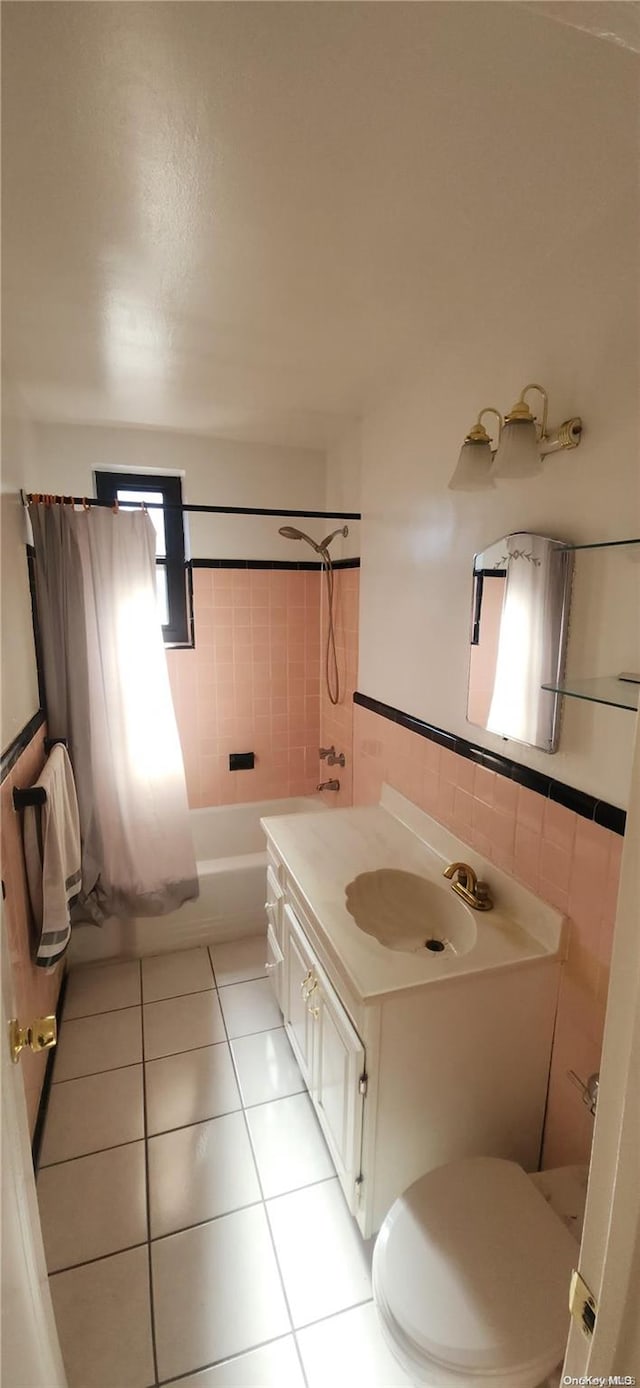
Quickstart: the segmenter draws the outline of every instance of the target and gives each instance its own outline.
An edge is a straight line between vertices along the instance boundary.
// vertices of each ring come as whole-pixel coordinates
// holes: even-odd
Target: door
[[[285,1024],[290,1041],[305,1083],[310,1090],[312,1086],[313,1038],[314,1018],[309,1008],[307,994],[314,981],[314,958],[291,907],[286,903],[283,913],[286,969],[286,1003],[284,1011]]]
[[[564,1372],[573,1382],[606,1380],[609,1375],[619,1376],[617,1382],[640,1380],[640,1185],[638,1178],[640,1147],[640,934],[638,930],[638,906],[640,890],[640,727],[637,723],[631,790],[624,844],[598,1098],[579,1270],[598,1307],[592,1335],[585,1335],[578,1319],[572,1318]]]
[[[8,1018],[14,1016],[10,966],[3,923],[0,916],[2,943],[1,1053],[2,1108],[2,1381],[6,1388],[66,1388],[67,1381],[62,1362],[54,1319],[44,1255],[32,1162],[25,1097],[19,1064],[13,1064],[10,1055],[8,1037]],[[24,1025],[32,1018],[19,1018]]]
[[[364,1047],[330,984],[320,972],[318,986],[313,993],[315,1008],[315,1047],[312,1094],[317,1114],[350,1210],[355,1213],[358,1203],[362,1134],[364,1096],[366,1092],[365,1057]]]

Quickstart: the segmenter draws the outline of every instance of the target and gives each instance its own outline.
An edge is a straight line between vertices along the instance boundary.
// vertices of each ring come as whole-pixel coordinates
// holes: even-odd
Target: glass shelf
[[[566,544],[561,546],[563,550],[572,552],[580,550],[592,550],[608,548],[618,548],[628,546],[640,545],[640,538],[631,538],[612,541],[593,542],[578,544]]]
[[[613,675],[590,679],[567,679],[561,684],[545,684],[541,687],[546,690],[585,700],[634,711],[639,709],[640,684],[621,680]]]

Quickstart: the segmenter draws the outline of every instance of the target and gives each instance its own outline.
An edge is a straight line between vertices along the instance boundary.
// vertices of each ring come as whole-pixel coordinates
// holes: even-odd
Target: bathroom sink
[[[428,879],[409,872],[386,868],[358,875],[346,888],[346,905],[357,926],[387,948],[403,952],[427,954],[431,952],[434,958],[445,953],[459,955],[465,954],[474,947],[477,936],[477,928],[471,910],[451,892]]]

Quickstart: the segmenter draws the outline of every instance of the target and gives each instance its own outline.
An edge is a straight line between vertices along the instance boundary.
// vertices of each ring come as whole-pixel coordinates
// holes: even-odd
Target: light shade
[[[510,419],[504,424],[492,471],[492,477],[511,479],[523,478],[539,474],[542,470],[542,460],[540,450],[540,444],[534,419]]]
[[[461,449],[456,468],[448,484],[450,490],[473,491],[488,490],[495,487],[491,471],[493,456],[489,441],[476,441],[467,439]]]

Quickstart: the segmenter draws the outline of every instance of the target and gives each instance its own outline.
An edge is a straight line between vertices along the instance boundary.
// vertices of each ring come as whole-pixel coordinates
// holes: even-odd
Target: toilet
[[[432,1170],[411,1185],[389,1210],[377,1237],[373,1261],[373,1291],[381,1330],[388,1346],[413,1384],[446,1388],[540,1388],[563,1362],[569,1326],[568,1296],[571,1272],[577,1266],[586,1194],[587,1168],[567,1167],[530,1176],[515,1162],[492,1157],[467,1158]]]

